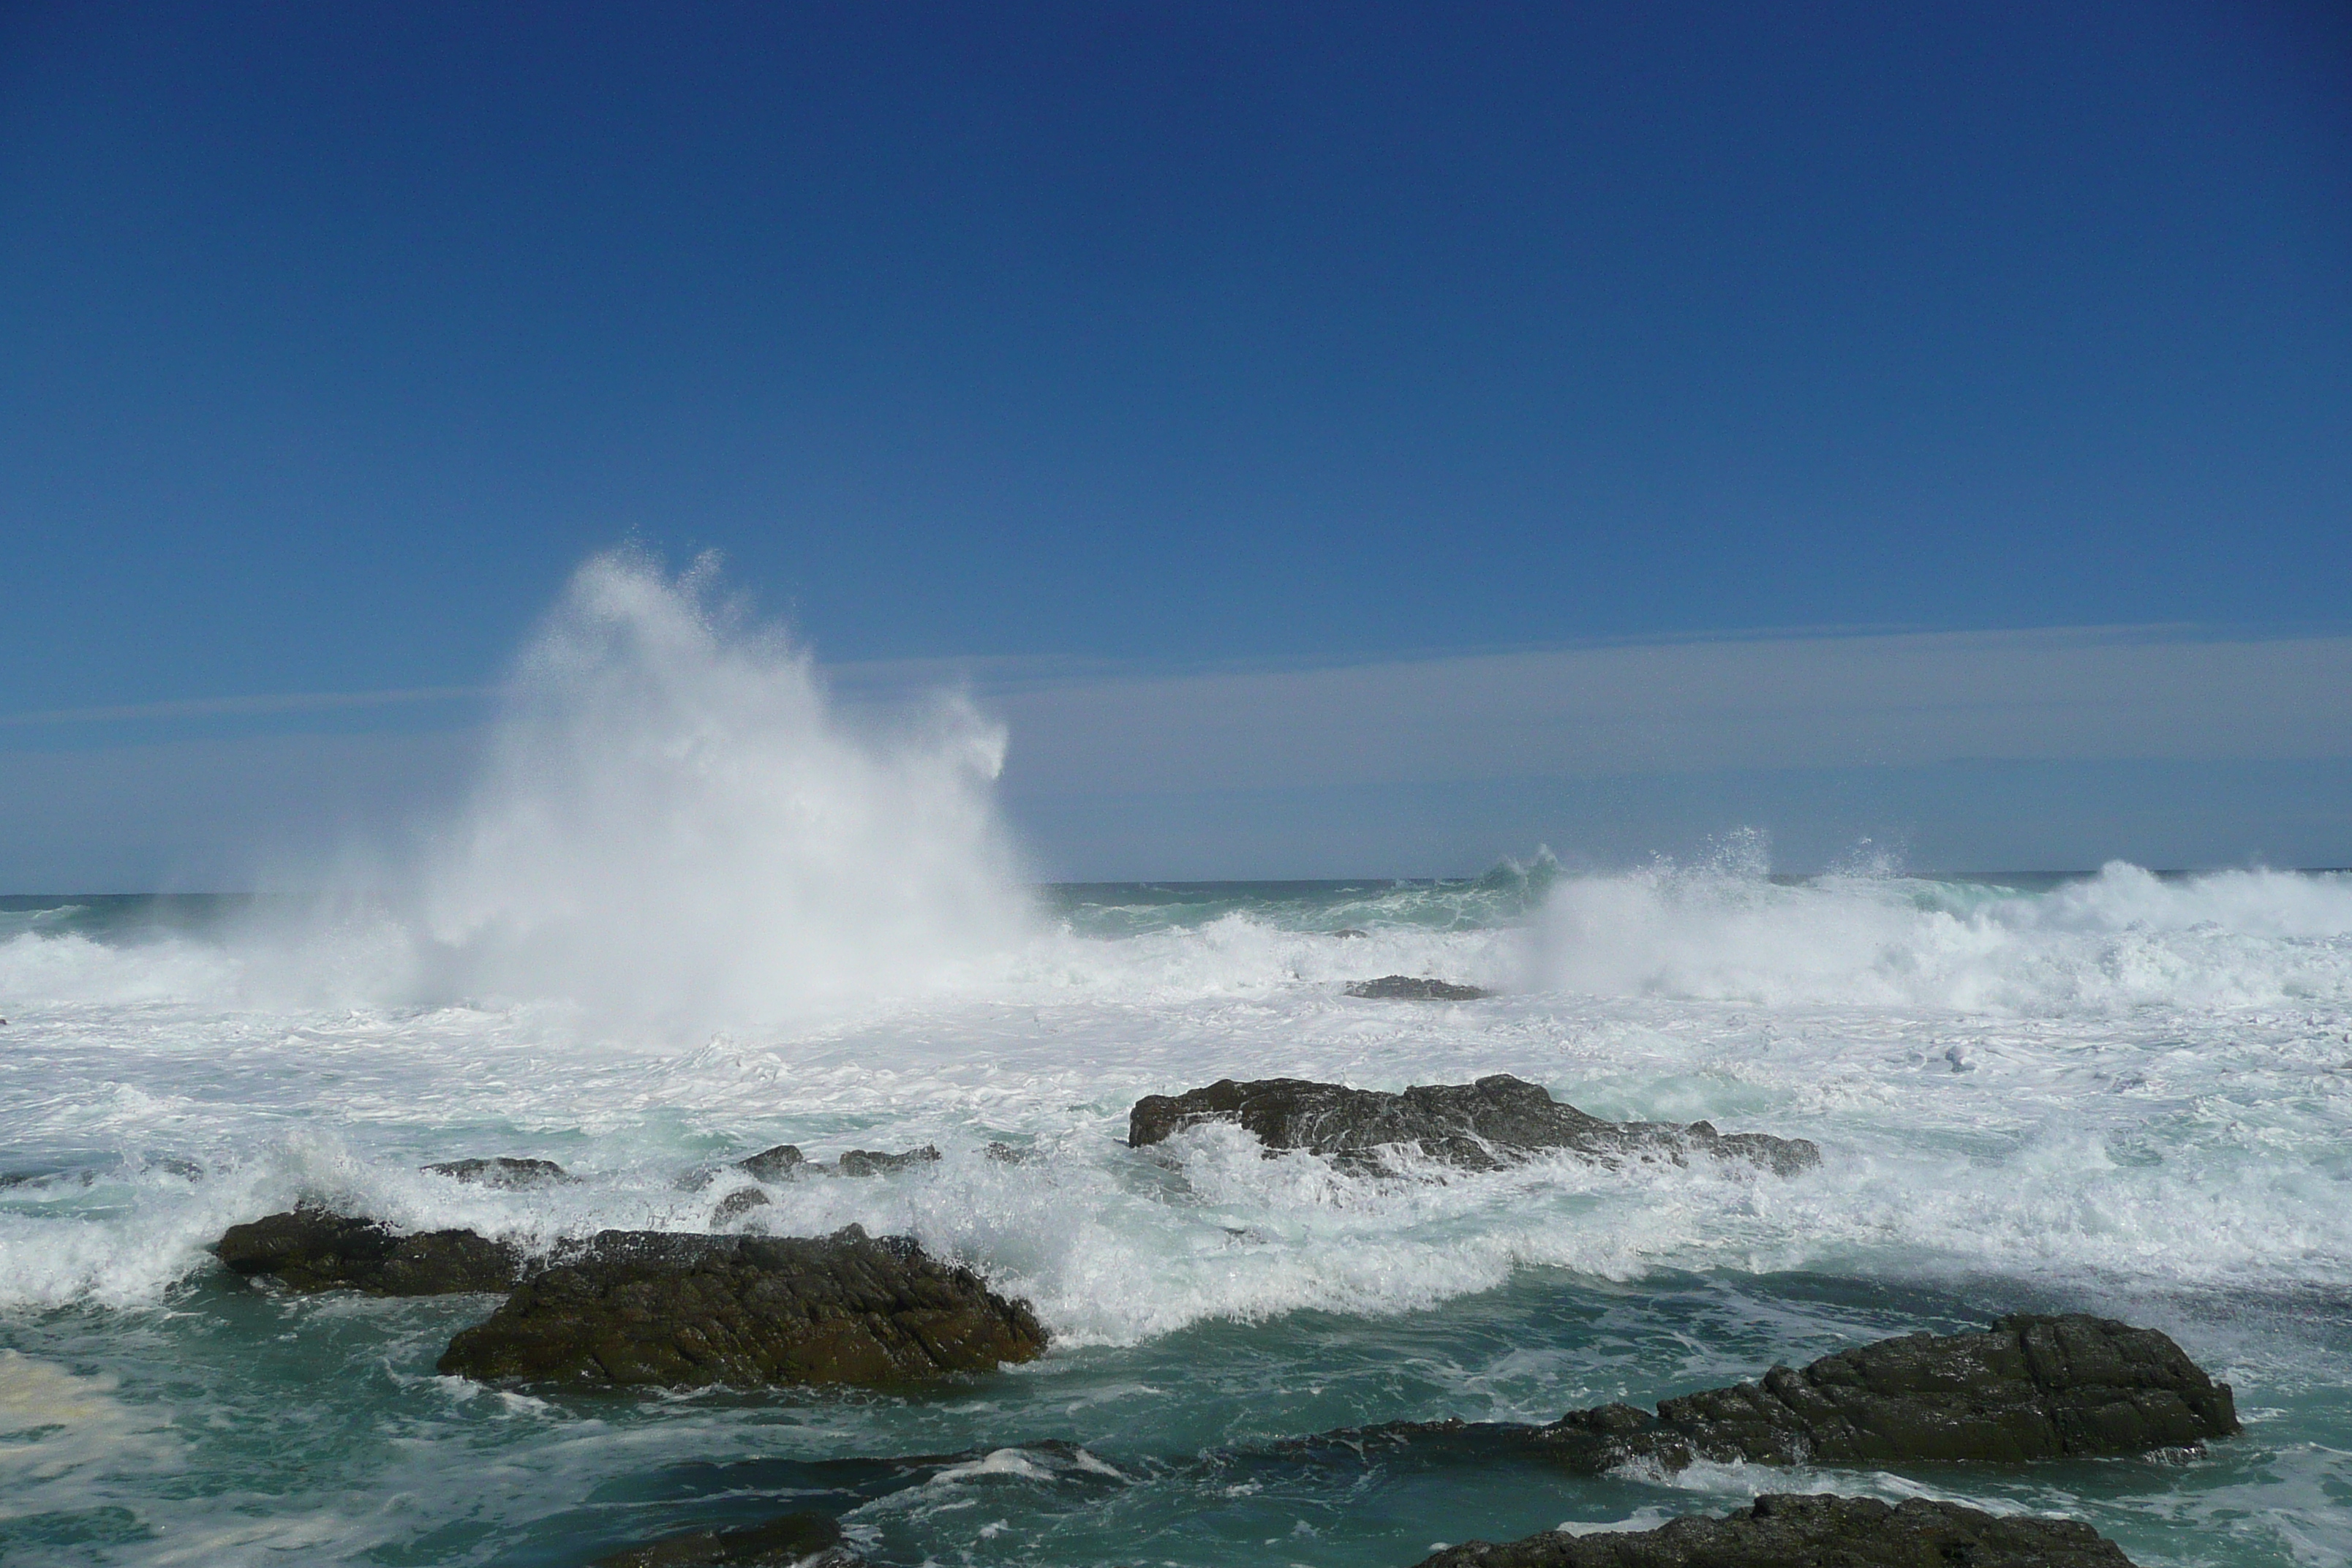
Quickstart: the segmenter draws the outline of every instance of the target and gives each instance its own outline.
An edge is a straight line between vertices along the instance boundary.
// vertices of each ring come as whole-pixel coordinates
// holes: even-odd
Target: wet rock
[[[702,1568],[706,1564],[735,1568],[855,1568],[864,1561],[846,1547],[837,1521],[819,1512],[796,1512],[743,1528],[680,1533],[596,1559],[590,1568]]]
[[[941,1264],[906,1238],[874,1239],[855,1225],[825,1238],[777,1238],[608,1231],[531,1278],[488,1320],[455,1336],[438,1370],[486,1381],[507,1379],[683,1387],[716,1384],[826,1384],[886,1386],[1033,1359],[1044,1351],[1046,1336],[1025,1304],[996,1296],[971,1271]]]
[[[794,1144],[779,1144],[734,1163],[733,1167],[762,1182],[774,1182],[785,1179],[806,1163],[803,1152]]]
[[[1494,1169],[1546,1150],[1567,1149],[1612,1162],[1631,1158],[1663,1158],[1683,1163],[1693,1153],[1748,1161],[1786,1175],[1818,1163],[1820,1152],[1811,1142],[1749,1133],[1721,1135],[1710,1124],[1619,1123],[1605,1121],[1555,1100],[1543,1088],[1507,1075],[1492,1075],[1469,1085],[1423,1086],[1391,1094],[1294,1079],[1239,1082],[1228,1079],[1177,1096],[1147,1096],[1130,1110],[1129,1144],[1139,1147],[1160,1142],[1184,1127],[1206,1121],[1236,1121],[1272,1150],[1304,1149],[1358,1167],[1379,1165],[1383,1149],[1416,1144],[1423,1155],[1471,1170]]]
[[[1484,998],[1492,994],[1476,986],[1449,983],[1431,978],[1393,974],[1351,984],[1345,988],[1345,994],[1352,997],[1380,999],[1467,1001]]]
[[[1024,1164],[1035,1158],[1037,1152],[1034,1149],[1019,1147],[1002,1141],[994,1141],[987,1144],[983,1152],[986,1158],[996,1163],[1009,1164]]]
[[[721,1227],[758,1208],[771,1205],[772,1200],[763,1190],[755,1187],[738,1190],[720,1201],[714,1210],[711,1222],[714,1228]]]
[[[922,1164],[938,1162],[941,1157],[936,1146],[927,1146],[897,1153],[853,1150],[845,1152],[836,1163],[835,1171],[842,1176],[863,1177],[898,1173]]]
[[[12,1171],[0,1174],[0,1189],[54,1184],[69,1184],[86,1187],[94,1185],[99,1173],[90,1169],[39,1168]]]
[[[429,1164],[421,1168],[425,1173],[442,1175],[462,1183],[505,1189],[518,1189],[567,1183],[574,1181],[557,1163],[539,1159],[497,1157],[475,1158]]]
[[[937,1147],[926,1146],[896,1153],[851,1149],[832,1164],[808,1160],[797,1145],[782,1144],[733,1163],[727,1168],[741,1172],[763,1183],[774,1184],[805,1175],[866,1177],[896,1173],[941,1159]],[[707,1168],[688,1178],[688,1186],[707,1186],[719,1173]]]
[[[1438,1552],[1418,1568],[2133,1568],[2121,1550],[2087,1525],[2072,1520],[1992,1515],[1956,1503],[1915,1498],[1893,1505],[1874,1499],[1766,1494],[1746,1510],[1721,1517],[1682,1517],[1651,1531],[1575,1534],[1551,1531],[1505,1544],[1475,1542]]]
[[[2004,1317],[1981,1333],[1906,1335],[1826,1356],[1798,1371],[1776,1366],[1759,1381],[1663,1401],[1654,1413],[1620,1403],[1570,1414],[1549,1425],[1400,1423],[1331,1436],[1360,1445],[1437,1443],[1478,1453],[1512,1449],[1580,1473],[1597,1473],[1633,1462],[1677,1471],[1696,1461],[1860,1466],[2125,1457],[2194,1446],[2240,1431],[2230,1385],[2215,1383],[2164,1333],[2086,1315]]]
[[[223,1264],[242,1277],[270,1276],[300,1293],[351,1287],[373,1295],[421,1295],[508,1290],[523,1273],[523,1259],[517,1248],[461,1228],[403,1235],[379,1222],[338,1215],[320,1208],[305,1206],[229,1228],[214,1249]]]
[[[1337,939],[1344,940],[1367,938],[1368,934],[1365,931],[1355,928],[1341,928],[1331,933]]]

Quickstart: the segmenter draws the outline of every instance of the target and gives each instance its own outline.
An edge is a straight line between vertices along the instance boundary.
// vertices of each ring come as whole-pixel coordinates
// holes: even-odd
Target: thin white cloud
[[[2163,630],[2106,628],[2031,632],[1800,637],[1464,656],[1336,668],[1022,683],[986,697],[1013,734],[1010,783],[1025,793],[1077,795],[1351,784],[1395,784],[1751,769],[1925,764],[1956,761],[2285,761],[2352,757],[2352,637],[2208,640]]]
[[[23,727],[218,717],[257,716],[397,706],[493,695],[498,689],[479,687],[435,687],[375,691],[261,694],[0,714],[0,726]]]

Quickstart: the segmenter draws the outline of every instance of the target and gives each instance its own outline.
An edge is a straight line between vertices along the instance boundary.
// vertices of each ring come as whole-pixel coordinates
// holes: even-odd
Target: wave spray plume
[[[805,1015],[811,1008],[929,987],[1015,939],[1025,922],[1013,858],[993,806],[1006,735],[961,700],[941,696],[919,718],[888,731],[855,725],[835,709],[806,650],[714,597],[715,563],[708,557],[675,579],[642,553],[620,550],[588,560],[520,658],[469,805],[428,863],[422,901],[427,963],[444,986],[468,993],[572,999],[601,1014],[650,1022],[759,1023]]]

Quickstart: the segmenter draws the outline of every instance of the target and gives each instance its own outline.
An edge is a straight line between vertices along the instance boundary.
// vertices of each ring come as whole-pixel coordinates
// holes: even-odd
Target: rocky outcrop
[[[941,1157],[937,1147],[927,1146],[894,1154],[877,1151],[852,1150],[844,1153],[836,1163],[835,1172],[842,1176],[863,1177],[892,1173],[939,1161]]]
[[[854,1226],[825,1238],[777,1238],[607,1231],[530,1279],[489,1320],[457,1334],[438,1363],[440,1372],[488,1381],[511,1379],[621,1385],[689,1386],[822,1384],[886,1386],[1033,1359],[1044,1351],[1046,1336],[1025,1304],[996,1296],[970,1270],[941,1264],[904,1238],[874,1239]]]
[[[734,1163],[732,1167],[744,1173],[761,1182],[774,1182],[786,1179],[808,1163],[798,1146],[787,1143],[777,1145]]]
[[[2072,1520],[1992,1515],[1956,1503],[1913,1498],[1894,1505],[1874,1499],[1766,1494],[1743,1511],[1722,1517],[1685,1517],[1646,1531],[1576,1534],[1550,1531],[1505,1544],[1475,1542],[1438,1552],[1418,1568],[2133,1568],[2121,1550],[2087,1525]]]
[[[214,1249],[224,1265],[244,1278],[268,1276],[301,1293],[349,1287],[377,1295],[419,1295],[508,1290],[523,1273],[523,1258],[516,1247],[460,1229],[401,1235],[380,1222],[341,1215],[316,1207],[306,1206],[229,1228]]]
[[[845,1152],[833,1165],[807,1159],[798,1145],[781,1144],[732,1163],[727,1169],[737,1170],[762,1183],[774,1184],[805,1175],[834,1175],[865,1177],[892,1173],[939,1161],[941,1156],[937,1147],[928,1145],[896,1153],[855,1149]],[[718,1173],[708,1168],[685,1179],[688,1186],[707,1186]]]
[[[1353,983],[1344,988],[1346,996],[1372,999],[1467,1001],[1485,998],[1492,994],[1479,987],[1422,977],[1391,974],[1370,980]]]
[[[590,1568],[856,1568],[865,1561],[846,1547],[838,1522],[825,1514],[798,1511],[742,1528],[679,1533],[596,1559]]]
[[[1663,1401],[1654,1417],[1621,1405],[1574,1414],[1544,1429],[1544,1445],[1578,1469],[1603,1468],[1633,1458],[1650,1458],[1673,1469],[1697,1458],[1838,1465],[2111,1457],[2194,1446],[2240,1431],[2230,1386],[2215,1383],[2165,1334],[2109,1320],[2076,1315],[2003,1317],[1984,1333],[1906,1336],[1823,1357],[1800,1371],[1777,1366],[1758,1382]]]
[[[710,1222],[714,1228],[725,1226],[759,1208],[770,1206],[772,1201],[766,1192],[757,1187],[738,1189],[720,1201],[714,1208]]]
[[[468,1184],[511,1189],[570,1183],[575,1180],[559,1164],[551,1161],[523,1158],[498,1157],[466,1159],[425,1165],[423,1171]]]
[[[2108,1320],[2075,1315],[2004,1317],[1985,1332],[1899,1337],[1824,1357],[1798,1371],[1777,1366],[1759,1381],[1663,1401],[1654,1413],[1620,1403],[1570,1414],[1547,1426],[1405,1422],[1331,1436],[1360,1445],[1439,1443],[1477,1453],[1512,1449],[1583,1474],[1643,1462],[1672,1472],[1696,1461],[1859,1466],[2124,1457],[2191,1447],[2240,1431],[2230,1385],[2215,1383],[2165,1334]]]
[[[1545,1151],[1568,1150],[1607,1161],[1665,1159],[1682,1163],[1694,1154],[1748,1162],[1786,1175],[1818,1163],[1820,1152],[1811,1142],[1752,1133],[1719,1134],[1711,1124],[1613,1123],[1555,1100],[1545,1089],[1507,1075],[1492,1075],[1469,1085],[1423,1086],[1390,1094],[1288,1078],[1240,1083],[1229,1079],[1178,1096],[1148,1095],[1131,1109],[1129,1142],[1137,1148],[1160,1142],[1186,1126],[1207,1121],[1236,1121],[1272,1150],[1303,1149],[1356,1167],[1378,1166],[1386,1149],[1416,1145],[1422,1155],[1467,1169],[1491,1170]]]

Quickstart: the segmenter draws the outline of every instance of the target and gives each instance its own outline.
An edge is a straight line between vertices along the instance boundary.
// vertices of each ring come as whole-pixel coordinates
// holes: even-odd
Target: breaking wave
[[[2092,877],[2039,889],[1896,877],[1828,877],[1797,884],[1773,880],[1754,865],[1686,869],[1665,865],[1636,873],[1564,879],[1553,889],[1533,931],[1532,981],[1538,987],[1603,995],[1644,995],[1782,1005],[1901,1005],[2011,1013],[2162,1005],[2240,1006],[2352,997],[2352,876],[2243,869],[2173,879],[2116,861]]]

